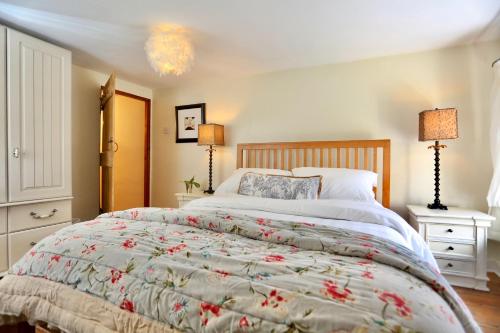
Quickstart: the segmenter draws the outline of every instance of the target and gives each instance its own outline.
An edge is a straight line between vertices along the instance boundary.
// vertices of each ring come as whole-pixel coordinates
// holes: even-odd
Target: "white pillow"
[[[303,167],[292,170],[294,176],[299,176],[303,177],[307,176],[322,175],[322,183],[320,199],[338,199],[373,202],[375,197],[373,187],[377,186],[377,174],[371,171],[354,169],[338,168],[324,168]]]
[[[278,175],[292,176],[292,172],[287,170],[276,169],[256,168],[240,168],[232,172],[234,173],[216,188],[215,194],[234,194],[238,193],[238,189],[240,184],[241,178],[245,173],[250,172],[261,174]]]

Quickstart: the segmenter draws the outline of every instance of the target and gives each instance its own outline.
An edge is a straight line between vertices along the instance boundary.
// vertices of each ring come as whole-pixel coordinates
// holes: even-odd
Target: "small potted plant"
[[[192,193],[193,187],[200,188],[200,184],[199,183],[195,181],[195,178],[194,175],[191,179],[183,181],[185,185],[186,189],[186,193]]]

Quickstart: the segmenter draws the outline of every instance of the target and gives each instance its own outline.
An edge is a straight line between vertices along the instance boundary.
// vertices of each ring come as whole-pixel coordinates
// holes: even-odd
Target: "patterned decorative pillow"
[[[237,194],[258,197],[289,200],[306,199],[318,199],[321,188],[321,176],[299,177],[276,175],[269,175],[247,172],[242,176]]]

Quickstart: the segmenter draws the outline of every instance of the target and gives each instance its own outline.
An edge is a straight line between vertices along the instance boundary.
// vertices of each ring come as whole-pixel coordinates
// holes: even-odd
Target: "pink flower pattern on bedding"
[[[135,312],[183,331],[223,332],[353,332],[476,332],[479,328],[460,299],[443,278],[411,251],[395,243],[361,233],[306,223],[296,223],[229,214],[223,211],[215,212],[150,208],[143,208],[101,215],[95,220],[67,227],[41,241],[13,267],[11,273],[49,279],[111,302],[125,311]]]

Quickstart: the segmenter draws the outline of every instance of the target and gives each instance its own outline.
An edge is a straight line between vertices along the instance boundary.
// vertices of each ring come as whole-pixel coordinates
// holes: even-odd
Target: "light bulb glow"
[[[192,45],[187,32],[184,28],[171,25],[156,26],[145,44],[145,50],[151,67],[162,76],[166,74],[173,74],[178,76],[190,70],[194,59],[194,53]]]

